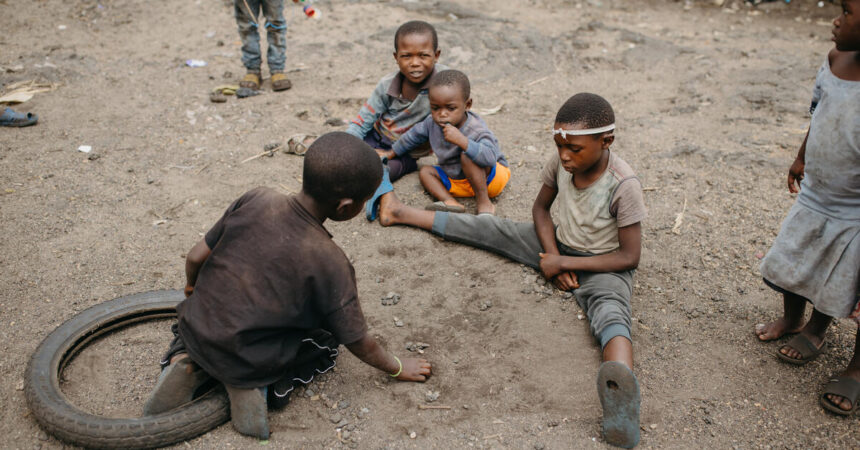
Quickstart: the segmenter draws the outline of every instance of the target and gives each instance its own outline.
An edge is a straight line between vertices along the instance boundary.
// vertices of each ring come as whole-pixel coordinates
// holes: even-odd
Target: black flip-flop
[[[623,363],[616,361],[607,361],[600,365],[597,380],[597,388],[603,411],[603,433],[605,441],[610,444],[624,448],[633,448],[639,443],[640,437],[639,419],[640,411],[640,391],[638,382],[632,371]]]
[[[798,334],[780,348],[787,347],[793,348],[801,354],[801,358],[792,358],[784,354],[778,350],[776,354],[783,361],[795,365],[804,365],[820,356],[827,349],[827,343],[823,342],[821,347],[816,347],[812,341],[803,334]]]
[[[837,414],[846,416],[851,414],[858,409],[858,400],[860,400],[860,381],[848,376],[838,376],[833,378],[825,385],[824,390],[820,397],[820,405],[827,410]],[[852,410],[845,410],[833,404],[826,396],[827,394],[840,396],[850,400],[852,404]]]
[[[4,112],[0,116],[0,126],[15,127],[24,127],[34,125],[37,123],[38,119],[37,115],[30,113],[19,113],[10,108],[6,108]]]

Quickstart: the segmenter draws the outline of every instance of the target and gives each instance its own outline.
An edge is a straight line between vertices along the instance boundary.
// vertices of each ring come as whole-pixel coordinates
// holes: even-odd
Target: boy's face
[[[440,54],[439,50],[433,48],[432,34],[427,33],[413,33],[400,36],[394,56],[399,68],[400,73],[410,82],[414,84],[420,84],[430,75],[434,68]]]
[[[834,28],[832,32],[835,45],[838,51],[860,51],[860,0],[844,0],[841,2],[842,12],[833,22]]]
[[[439,86],[434,86],[430,89],[428,94],[432,118],[437,125],[442,126],[447,123],[452,125],[458,128],[462,126],[466,120],[467,116],[466,112],[470,109],[472,103],[472,99],[464,99],[462,91],[459,86],[453,85],[441,85]]]
[[[554,140],[563,168],[568,172],[575,175],[585,173],[594,167],[601,159],[605,151],[609,148],[615,137],[604,133],[597,136],[593,135],[568,135],[563,138],[561,134],[554,134]],[[553,128],[576,130],[585,128],[578,125],[555,123]]]

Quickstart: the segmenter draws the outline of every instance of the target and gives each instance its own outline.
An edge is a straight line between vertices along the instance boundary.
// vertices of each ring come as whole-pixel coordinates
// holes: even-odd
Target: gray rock
[[[341,415],[339,414],[334,414],[328,419],[332,422],[330,423],[336,424],[343,420]]]

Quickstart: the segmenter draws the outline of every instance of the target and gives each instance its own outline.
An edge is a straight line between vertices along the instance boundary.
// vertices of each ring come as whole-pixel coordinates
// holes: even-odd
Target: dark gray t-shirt
[[[319,221],[300,205],[295,197],[289,197],[267,188],[257,188],[245,194],[233,203],[204,238],[212,252],[200,269],[193,294],[179,305],[179,332],[192,359],[211,375],[223,382],[238,387],[261,387],[277,381],[294,358],[301,343],[310,330],[321,328],[333,334],[339,343],[350,344],[364,337],[367,327],[358,301],[354,270],[348,259]]]

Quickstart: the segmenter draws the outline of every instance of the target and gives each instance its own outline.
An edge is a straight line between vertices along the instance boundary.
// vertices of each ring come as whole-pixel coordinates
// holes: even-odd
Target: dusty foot
[[[392,191],[379,197],[379,223],[385,227],[397,224],[397,218],[399,210],[404,206],[396,197]]]
[[[495,215],[495,205],[491,201],[487,200],[486,202],[478,202],[477,207],[477,214],[487,213]]]
[[[835,406],[846,411],[851,411],[853,407],[851,400],[841,396],[833,394],[826,394],[825,398],[829,401]],[[852,369],[850,368],[841,374],[841,376],[848,376],[854,378],[855,380],[860,381],[860,369]]]
[[[780,347],[779,352],[784,355],[790,358],[795,359],[802,359],[802,356],[800,352],[787,344]],[[811,334],[803,333],[819,350],[823,344],[824,336],[819,336]]]
[[[793,323],[784,317],[782,317],[774,321],[766,324],[757,324],[755,327],[755,333],[761,341],[768,341],[780,338],[786,334],[791,334],[798,333],[803,327],[803,323]]]

